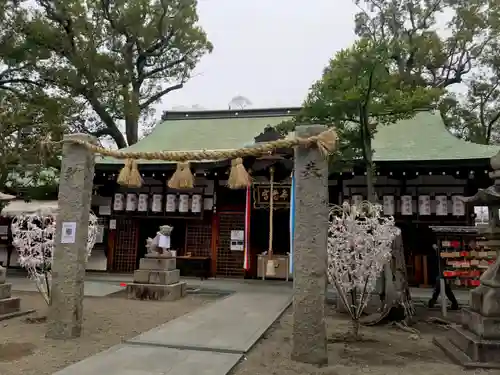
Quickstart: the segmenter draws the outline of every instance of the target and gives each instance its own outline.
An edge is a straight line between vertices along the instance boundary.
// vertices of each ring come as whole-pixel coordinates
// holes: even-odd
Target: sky
[[[353,30],[355,13],[357,9],[352,0],[199,0],[198,11],[200,22],[214,46],[213,52],[202,59],[194,72],[194,76],[182,89],[167,95],[157,107],[158,111],[180,107],[191,107],[197,105],[207,109],[227,109],[231,99],[239,94],[247,98],[252,102],[251,108],[285,107],[301,105],[312,83],[321,77],[322,71],[336,51],[349,46],[355,39]]]

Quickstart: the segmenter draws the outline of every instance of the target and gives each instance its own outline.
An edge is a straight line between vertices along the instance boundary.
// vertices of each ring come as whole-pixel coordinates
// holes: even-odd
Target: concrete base
[[[170,285],[152,284],[143,284],[135,283],[127,285],[127,294],[129,299],[147,300],[168,301],[173,301],[185,297],[187,291],[186,282],[178,282]]]
[[[0,315],[9,314],[14,313],[20,311],[20,303],[21,301],[19,297],[8,297],[10,298],[5,298],[0,300]]]

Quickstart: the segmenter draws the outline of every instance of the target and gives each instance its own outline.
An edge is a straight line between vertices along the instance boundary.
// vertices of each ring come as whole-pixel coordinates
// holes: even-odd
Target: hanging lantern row
[[[428,216],[432,215],[432,207],[434,207],[434,212],[436,216],[448,216],[451,208],[451,212],[453,216],[465,216],[466,211],[464,202],[461,195],[452,195],[450,200],[447,194],[437,194],[433,197],[430,195],[419,195],[415,201],[412,195],[403,195],[399,197],[399,212],[404,216],[410,216],[414,214],[414,203],[418,205],[418,209],[417,213],[422,216]],[[383,213],[386,215],[392,216],[396,214],[396,197],[393,195],[384,195],[382,198]],[[362,195],[358,194],[353,194],[351,198],[352,204],[360,204],[364,199]]]
[[[466,172],[457,171],[453,174],[454,173],[444,172],[438,173],[440,172],[434,172],[430,171],[426,173],[421,173],[417,171],[413,172],[409,172],[403,171],[399,172],[394,172],[390,171],[390,172],[383,174],[376,172],[376,176],[391,176],[396,175],[409,176],[430,175],[428,176],[435,175],[444,175],[442,176],[448,175],[452,176],[453,175],[462,175]],[[368,172],[357,173],[353,171],[348,171],[344,172],[340,172],[339,175],[344,176],[366,176]],[[471,170],[468,174],[469,178],[470,177],[475,175],[476,171]],[[488,175],[489,171],[488,170],[484,170],[483,173]]]

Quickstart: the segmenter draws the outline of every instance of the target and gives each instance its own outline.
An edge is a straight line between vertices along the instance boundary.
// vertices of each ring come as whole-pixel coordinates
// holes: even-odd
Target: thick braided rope
[[[84,146],[93,153],[120,159],[149,160],[158,160],[184,162],[189,161],[218,160],[241,158],[252,156],[261,156],[267,154],[281,148],[290,148],[296,146],[301,146],[310,147],[317,146],[324,155],[333,151],[338,136],[332,128],[318,135],[305,138],[284,139],[268,142],[250,147],[231,150],[212,150],[190,151],[170,151],[148,152],[133,152],[107,149],[85,141],[73,139],[65,141]]]

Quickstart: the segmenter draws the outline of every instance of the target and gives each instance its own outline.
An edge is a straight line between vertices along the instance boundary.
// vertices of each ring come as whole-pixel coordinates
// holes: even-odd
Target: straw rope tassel
[[[137,162],[133,159],[126,159],[124,167],[121,170],[117,179],[118,184],[129,187],[136,188],[141,187],[143,182],[140,174],[138,168]]]
[[[168,187],[174,189],[188,189],[193,188],[194,184],[194,177],[191,171],[189,162],[179,162],[175,171],[168,183]]]
[[[237,158],[232,160],[232,164],[228,180],[228,187],[232,189],[241,189],[246,188],[251,185],[251,179],[243,164],[243,158]]]

